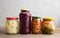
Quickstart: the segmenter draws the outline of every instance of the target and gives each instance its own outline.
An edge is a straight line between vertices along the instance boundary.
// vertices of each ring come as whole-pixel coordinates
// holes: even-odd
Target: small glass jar
[[[43,18],[42,25],[42,33],[45,34],[50,34],[54,33],[55,29],[55,23],[54,18]]]
[[[32,33],[35,34],[40,34],[41,32],[41,18],[36,16],[33,16],[32,19]]]
[[[18,19],[19,18],[11,17],[7,17],[6,20],[6,33],[9,34],[17,34],[19,31]]]

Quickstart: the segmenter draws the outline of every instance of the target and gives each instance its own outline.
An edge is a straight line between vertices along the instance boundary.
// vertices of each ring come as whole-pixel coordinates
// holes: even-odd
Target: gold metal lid
[[[50,20],[50,21],[55,19],[53,18],[43,18],[43,20]]]

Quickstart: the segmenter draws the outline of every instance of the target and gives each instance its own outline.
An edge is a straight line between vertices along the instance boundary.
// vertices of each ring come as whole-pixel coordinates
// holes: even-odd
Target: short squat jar
[[[19,18],[11,17],[7,17],[6,20],[6,33],[9,34],[17,34],[19,31],[18,19]]]
[[[42,33],[45,34],[53,34],[55,31],[55,23],[54,18],[43,18],[42,25]]]

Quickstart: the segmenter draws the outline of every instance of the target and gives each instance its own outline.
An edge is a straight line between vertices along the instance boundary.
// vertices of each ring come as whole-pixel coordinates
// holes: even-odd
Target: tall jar
[[[18,19],[19,18],[11,17],[7,17],[6,20],[6,33],[9,34],[17,34],[19,31]]]
[[[32,19],[32,33],[35,34],[40,34],[41,32],[41,18],[36,16],[33,16]]]
[[[31,33],[31,14],[29,9],[25,8],[24,8],[20,10],[22,11],[21,12],[19,16],[20,22],[19,24],[20,28],[20,34],[27,34]]]
[[[42,33],[45,34],[50,34],[54,33],[55,29],[55,23],[54,18],[43,18],[42,27]]]

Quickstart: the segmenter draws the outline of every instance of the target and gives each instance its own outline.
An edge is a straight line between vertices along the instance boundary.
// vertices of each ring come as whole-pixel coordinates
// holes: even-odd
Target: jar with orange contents
[[[41,32],[41,21],[40,17],[34,16],[32,18],[32,33],[35,34],[40,34]]]
[[[43,18],[42,25],[42,33],[45,34],[53,34],[55,31],[55,23],[54,18]]]

